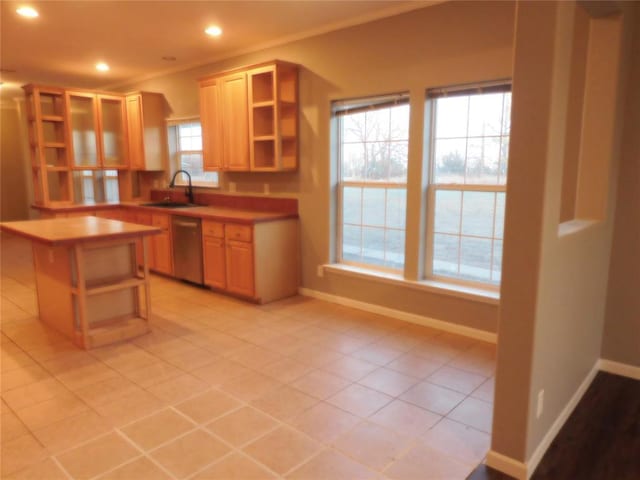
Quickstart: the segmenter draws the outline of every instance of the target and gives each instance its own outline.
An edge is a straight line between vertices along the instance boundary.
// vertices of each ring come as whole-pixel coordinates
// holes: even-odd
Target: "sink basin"
[[[159,202],[142,203],[141,206],[153,207],[170,208],[170,209],[181,208],[191,207],[195,206],[194,204],[178,202],[172,202],[163,201]]]

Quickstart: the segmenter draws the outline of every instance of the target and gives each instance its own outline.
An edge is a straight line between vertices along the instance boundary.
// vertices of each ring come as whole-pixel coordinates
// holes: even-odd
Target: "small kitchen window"
[[[202,128],[199,118],[193,118],[170,120],[168,122],[168,127],[169,149],[171,161],[171,170],[172,174],[176,171],[182,169],[190,173],[192,181],[192,185],[200,187],[206,187],[213,188],[218,187],[218,176],[217,172],[205,172],[203,168],[202,137]],[[185,175],[177,175],[175,185],[187,185],[188,181]]]

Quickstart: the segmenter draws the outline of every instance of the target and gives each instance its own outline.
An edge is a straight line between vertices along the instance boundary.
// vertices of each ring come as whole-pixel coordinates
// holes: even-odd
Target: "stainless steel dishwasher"
[[[174,272],[174,277],[199,284],[203,284],[203,262],[201,224],[201,219],[184,216],[172,215],[172,229]]]

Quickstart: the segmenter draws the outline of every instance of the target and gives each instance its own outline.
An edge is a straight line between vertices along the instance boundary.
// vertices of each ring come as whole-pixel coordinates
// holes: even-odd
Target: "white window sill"
[[[432,280],[414,281],[405,279],[399,274],[371,270],[344,264],[325,264],[322,267],[325,272],[365,279],[429,292],[439,294],[447,295],[474,301],[495,305],[499,305],[500,301],[499,291],[471,287]]]
[[[558,231],[558,236],[562,237],[578,233],[589,228],[597,223],[595,220],[581,220],[572,220],[564,222],[559,224]]]

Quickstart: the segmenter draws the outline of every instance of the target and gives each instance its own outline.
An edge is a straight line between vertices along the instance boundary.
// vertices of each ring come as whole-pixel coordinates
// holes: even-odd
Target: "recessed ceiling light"
[[[35,18],[39,16],[39,14],[37,10],[36,10],[32,7],[26,6],[22,6],[17,9],[16,12],[20,15],[24,17],[31,18]]]
[[[178,59],[174,56],[163,56],[162,59],[166,61],[175,61]]]
[[[210,26],[205,29],[205,33],[210,36],[218,37],[222,34],[222,30],[219,26],[215,25],[211,25],[213,26]]]
[[[109,71],[110,67],[104,62],[100,62],[96,64],[95,68],[100,71],[104,72]]]

